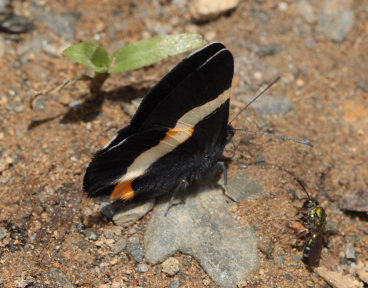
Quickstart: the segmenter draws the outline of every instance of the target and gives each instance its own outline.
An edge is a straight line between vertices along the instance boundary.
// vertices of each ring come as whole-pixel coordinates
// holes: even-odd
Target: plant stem
[[[90,90],[91,94],[96,95],[100,93],[101,89],[102,86],[105,81],[110,75],[110,74],[106,72],[104,73],[96,73],[94,77],[91,80],[90,86]]]

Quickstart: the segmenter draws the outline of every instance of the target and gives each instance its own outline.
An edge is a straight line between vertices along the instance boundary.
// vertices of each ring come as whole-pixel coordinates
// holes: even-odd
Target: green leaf
[[[111,62],[107,52],[104,48],[95,43],[89,42],[84,42],[72,46],[64,50],[63,54],[70,59],[87,67],[92,69],[95,73],[102,73],[107,72]]]
[[[108,71],[110,73],[121,73],[127,71],[132,70],[153,64],[167,57],[185,52],[186,51],[195,49],[205,44],[205,42],[202,36],[198,34],[179,34],[175,35],[171,35],[154,37],[149,39],[130,44],[115,52],[112,57],[112,64]]]

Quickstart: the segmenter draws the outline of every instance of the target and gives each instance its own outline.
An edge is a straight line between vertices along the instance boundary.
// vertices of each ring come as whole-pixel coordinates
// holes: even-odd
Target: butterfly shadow
[[[37,127],[44,124],[54,120],[61,117],[60,123],[65,124],[83,122],[90,122],[94,120],[98,117],[102,110],[103,103],[107,100],[114,102],[118,102],[129,103],[133,99],[137,98],[142,97],[148,92],[148,88],[141,89],[131,86],[125,86],[106,92],[101,92],[97,94],[89,94],[81,95],[81,99],[85,99],[81,103],[72,107],[67,106],[67,111],[53,116],[31,121],[31,122],[28,126],[28,131],[32,130]]]

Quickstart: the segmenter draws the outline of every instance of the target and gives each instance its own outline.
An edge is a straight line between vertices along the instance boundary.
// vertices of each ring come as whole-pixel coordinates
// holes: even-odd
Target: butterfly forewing
[[[229,96],[225,91],[230,88],[234,69],[233,58],[230,52],[220,43],[213,43],[198,51],[178,65],[162,80],[158,83],[144,99],[130,125],[120,131],[118,135],[112,142],[97,153],[88,167],[84,180],[84,186],[86,191],[93,196],[103,193],[113,193],[113,197],[119,197],[125,199],[135,196],[142,197],[151,197],[167,193],[184,180],[190,182],[198,178],[215,164],[221,156],[227,139],[227,127],[229,108]]]

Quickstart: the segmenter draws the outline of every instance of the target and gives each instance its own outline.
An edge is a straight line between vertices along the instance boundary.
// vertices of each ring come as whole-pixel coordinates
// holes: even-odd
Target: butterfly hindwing
[[[151,197],[166,193],[173,189],[182,180],[193,181],[205,172],[203,171],[212,167],[222,154],[227,138],[227,126],[229,107],[229,97],[226,91],[231,85],[233,73],[233,59],[231,54],[221,43],[213,43],[193,54],[178,65],[154,87],[144,99],[130,125],[120,131],[115,139],[95,155],[87,170],[84,180],[84,188],[92,197],[104,193],[112,193],[113,197],[128,199],[134,196],[141,197]]]

